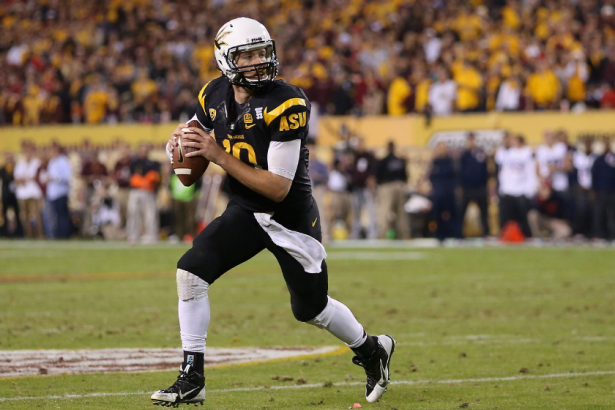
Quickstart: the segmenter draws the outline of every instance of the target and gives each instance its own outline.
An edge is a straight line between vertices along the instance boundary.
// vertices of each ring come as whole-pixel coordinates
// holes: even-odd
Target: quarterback
[[[308,152],[306,144],[310,114],[310,103],[301,89],[276,79],[278,69],[275,44],[263,24],[248,18],[238,18],[227,23],[218,31],[214,43],[215,58],[222,75],[204,86],[198,96],[199,105],[195,117],[205,130],[190,128],[191,133],[182,133],[187,124],[179,124],[166,145],[170,159],[180,136],[184,145],[195,148],[188,156],[201,156],[217,164],[227,172],[233,196],[224,213],[209,224],[194,240],[193,247],[184,254],[177,264],[178,313],[184,357],[179,376],[172,386],[154,393],[151,397],[154,404],[175,407],[183,403],[202,403],[205,398],[204,357],[210,314],[209,289],[224,273],[266,249],[276,257],[290,294],[291,309],[297,320],[326,330],[354,351],[353,363],[363,367],[367,377],[365,396],[368,402],[375,402],[383,395],[389,382],[391,357],[395,349],[395,341],[388,335],[370,336],[346,306],[328,295],[328,276],[325,250],[322,244],[319,212],[311,192],[311,184],[308,174]]]

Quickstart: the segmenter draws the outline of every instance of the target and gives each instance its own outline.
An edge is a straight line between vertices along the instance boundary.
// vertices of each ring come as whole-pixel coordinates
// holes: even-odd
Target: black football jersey
[[[292,208],[299,208],[311,204],[311,184],[308,174],[309,152],[305,145],[308,134],[308,124],[310,116],[310,103],[302,90],[281,80],[273,81],[262,90],[258,92],[245,104],[236,104],[232,84],[222,75],[204,86],[198,95],[199,105],[196,115],[199,121],[207,130],[211,130],[216,142],[236,158],[257,169],[268,170],[267,155],[271,141],[288,141],[301,139],[301,148],[299,161],[289,193],[282,202],[277,203],[250,189],[228,174],[229,185],[236,201],[243,207],[255,212],[276,212]]]

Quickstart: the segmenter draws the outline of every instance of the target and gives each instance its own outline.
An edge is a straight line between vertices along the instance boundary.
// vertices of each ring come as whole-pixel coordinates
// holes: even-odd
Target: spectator
[[[481,148],[476,145],[476,139],[473,133],[470,133],[466,140],[466,148],[462,154],[461,159],[461,166],[460,179],[463,192],[461,220],[463,221],[465,217],[469,203],[474,202],[479,208],[481,216],[481,222],[482,236],[488,236],[490,231],[488,221],[488,199],[487,184],[489,176],[487,165],[487,155]]]
[[[308,145],[309,153],[309,174],[312,184],[312,192],[319,209],[321,218],[321,228],[323,239],[325,242],[329,240],[329,213],[326,207],[324,198],[327,190],[328,178],[328,171],[327,167],[318,157],[315,144]]]
[[[395,145],[393,141],[389,141],[387,148],[387,155],[378,162],[376,172],[378,211],[378,236],[381,240],[386,237],[387,233],[391,226],[391,222],[395,221],[396,237],[403,239],[410,239],[409,221],[404,206],[406,202],[406,185],[408,180],[407,165],[406,160],[397,156],[395,152]]]
[[[450,156],[448,148],[445,142],[439,142],[434,149],[434,157],[431,163],[429,173],[429,177],[432,187],[431,202],[432,200],[432,216],[436,224],[436,238],[441,241],[448,237],[461,238],[460,222],[457,213],[457,209],[455,196],[456,176],[453,160]]]
[[[330,103],[328,108],[329,114],[336,115],[349,115],[354,108],[354,102],[350,94],[353,86],[352,82],[349,80],[343,72],[339,72],[335,78],[334,85],[330,97]]]
[[[432,83],[425,70],[422,66],[418,66],[413,72],[412,79],[414,85],[415,93],[415,97],[414,108],[417,113],[423,113],[425,110],[428,103],[429,93],[430,88]]]
[[[536,69],[534,73],[528,78],[526,89],[526,94],[528,98],[528,103],[527,107],[542,110],[555,108],[561,94],[561,88],[560,83],[554,72],[550,69],[547,61],[543,58],[537,62]]]
[[[94,230],[106,240],[118,240],[125,239],[126,235],[124,230],[121,227],[121,221],[119,205],[109,194],[105,186],[99,186],[95,196],[95,202],[92,221]]]
[[[352,204],[353,222],[351,236],[352,240],[361,238],[361,229],[362,211],[366,207],[368,219],[366,235],[368,239],[375,239],[377,236],[377,232],[375,204],[375,197],[374,192],[376,187],[375,180],[375,174],[376,160],[372,153],[366,150],[363,139],[359,137],[354,154],[354,162],[351,175],[352,179],[351,189],[352,193]]]
[[[460,69],[456,71],[454,78],[456,86],[456,108],[461,112],[473,112],[478,110],[480,102],[480,90],[483,84],[483,80],[481,75],[472,65],[468,63],[466,59],[463,59]]]
[[[588,238],[591,237],[591,230],[593,225],[592,218],[593,218],[592,211],[591,191],[592,187],[592,169],[596,156],[592,151],[592,144],[593,142],[591,138],[586,138],[582,143],[582,149],[577,150],[573,155],[573,165],[577,172],[577,182],[574,192],[574,201],[576,209],[574,231]]]
[[[447,69],[440,67],[437,71],[437,81],[431,85],[429,92],[428,101],[432,109],[433,114],[437,116],[449,116],[453,111],[453,104],[456,97],[456,83],[450,79]]]
[[[43,195],[42,220],[44,233],[47,238],[52,238],[55,224],[55,218],[52,205],[47,195],[47,190],[48,174],[47,170],[50,158],[51,158],[51,146],[41,148],[39,155],[41,161],[41,165],[37,174],[37,181]]]
[[[566,209],[567,203],[560,193],[551,189],[548,181],[544,181],[540,187],[535,201],[534,208],[529,211],[528,216],[528,220],[534,237],[539,238],[543,237],[543,232],[547,232],[550,238],[560,240],[570,237],[572,232],[567,220],[568,213]]]
[[[570,53],[570,59],[565,68],[564,75],[566,79],[567,100],[572,104],[584,104],[586,96],[586,86],[589,76],[589,69],[585,61],[585,57],[582,51],[577,49]]]
[[[41,210],[42,192],[37,182],[37,174],[42,162],[34,156],[34,148],[27,144],[24,148],[24,157],[16,163],[14,176],[16,185],[16,195],[19,202],[20,213],[25,234],[29,238],[43,238],[43,229],[41,215]]]
[[[615,46],[611,46],[607,48],[607,58],[604,66],[602,72],[602,81],[608,83],[612,85],[615,84]]]
[[[518,111],[520,107],[521,89],[521,84],[518,78],[513,76],[503,81],[499,89],[496,103],[494,108],[498,111]]]
[[[99,159],[99,153],[96,149],[94,152],[87,152],[83,157],[83,165],[81,171],[81,176],[86,184],[84,193],[85,213],[81,231],[82,236],[87,236],[92,235],[90,231],[92,224],[93,209],[97,205],[94,200],[94,195],[97,189],[102,186],[106,187],[108,174],[106,167]]]
[[[488,111],[493,111],[496,107],[496,102],[499,89],[502,83],[502,79],[500,73],[500,65],[492,65],[490,69],[485,78],[485,84],[484,91],[481,88],[480,92],[483,93],[484,92],[484,100],[485,98],[484,108]]]
[[[0,236],[15,237],[19,237],[23,236],[23,229],[20,214],[20,209],[16,193],[16,186],[14,174],[15,166],[15,161],[12,153],[8,152],[5,155],[5,161],[3,166],[0,170],[0,179],[2,182],[2,208],[3,224],[0,230]],[[8,212],[11,208],[15,215],[15,223],[13,226],[9,226]]]
[[[45,102],[44,93],[42,93],[38,85],[30,84],[27,88],[27,93],[22,100],[23,114],[23,125],[27,126],[36,125],[40,123],[42,109]]]
[[[615,154],[612,149],[610,138],[604,138],[605,152],[596,159],[592,167],[591,173],[592,177],[592,185],[595,195],[594,209],[593,216],[594,217],[593,236],[598,238],[615,240]]]
[[[175,173],[172,173],[169,180],[171,192],[173,215],[173,233],[176,237],[182,239],[186,244],[191,244],[196,233],[196,219],[197,205],[202,184],[202,179],[200,179],[194,184],[188,187],[183,185]]]
[[[47,198],[51,206],[54,217],[52,232],[52,238],[63,239],[69,238],[71,231],[71,223],[70,214],[68,206],[68,197],[70,189],[70,183],[72,176],[72,170],[70,162],[68,158],[64,153],[61,147],[55,144],[52,148],[51,157],[48,164],[45,178]]]
[[[141,236],[141,232],[143,225],[145,228],[145,234],[142,238],[142,242],[147,244],[156,243],[158,239],[158,217],[156,207],[156,199],[155,192],[161,180],[159,169],[160,169],[160,164],[149,159],[149,147],[143,143],[139,148],[139,156],[131,161],[130,170],[131,174],[130,181],[131,190],[129,194],[128,203],[127,228],[127,236],[130,243],[134,245]]]
[[[115,165],[113,177],[118,188],[115,199],[118,203],[120,209],[121,223],[122,228],[126,226],[128,200],[130,189],[130,181],[131,173],[130,166],[132,161],[130,145],[126,144],[121,147],[121,155]]]
[[[110,94],[104,89],[101,78],[98,74],[95,78],[94,82],[91,86],[89,91],[86,95],[84,103],[84,109],[86,122],[89,124],[95,124],[100,123],[104,120],[108,110],[110,101]]]
[[[531,233],[528,223],[527,216],[530,206],[530,199],[535,196],[537,182],[536,165],[531,148],[527,147],[522,136],[515,137],[510,141],[508,135],[502,146],[496,151],[495,160],[498,167],[500,226],[500,230],[510,221],[516,222],[526,237],[530,237]]]
[[[398,116],[406,114],[409,112],[408,106],[409,100],[412,95],[412,89],[406,75],[399,73],[393,81],[392,81],[388,91],[387,107],[389,115]]]
[[[423,50],[425,54],[425,59],[427,63],[431,64],[435,62],[440,57],[441,47],[442,41],[437,37],[436,32],[433,28],[427,28],[423,33],[423,37],[422,41],[423,45]]]
[[[328,184],[328,188],[330,192],[331,202],[331,229],[335,226],[342,226],[347,232],[350,231],[349,219],[351,212],[351,205],[350,184],[351,178],[350,169],[352,166],[352,157],[348,154],[344,154],[339,160],[334,162],[334,166],[329,175]],[[332,233],[331,236],[338,240]]]
[[[159,90],[155,82],[149,78],[147,69],[143,68],[139,72],[138,76],[135,82],[132,83],[131,88],[134,98],[134,102],[137,107],[143,106],[144,103],[153,95]]]
[[[365,77],[366,92],[363,98],[362,113],[367,116],[372,115],[379,115],[383,113],[384,99],[384,92],[382,88],[382,85],[372,71],[368,71]],[[316,117],[314,116],[315,112],[313,107],[310,119],[310,124]],[[310,131],[315,130],[315,127],[310,126]]]
[[[604,83],[602,87],[603,93],[600,102],[600,108],[605,109],[615,109],[615,88],[607,83]]]
[[[598,36],[597,36],[590,40],[589,51],[587,61],[588,66],[589,70],[589,76],[588,83],[591,85],[596,85],[600,84],[605,66],[608,61],[602,46],[602,39]]]

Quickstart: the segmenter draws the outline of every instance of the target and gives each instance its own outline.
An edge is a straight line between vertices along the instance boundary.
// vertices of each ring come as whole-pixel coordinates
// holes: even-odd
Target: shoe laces
[[[361,357],[357,356],[353,357],[352,362],[357,365],[363,367],[367,377],[367,384],[372,387],[376,385],[381,376],[380,368],[379,364],[380,358],[377,351],[372,357],[368,359]]]
[[[176,393],[180,392],[183,386],[187,384],[192,384],[188,379],[189,373],[191,369],[191,365],[187,365],[183,368],[180,368],[179,375],[177,379],[173,385],[164,391],[171,393]]]

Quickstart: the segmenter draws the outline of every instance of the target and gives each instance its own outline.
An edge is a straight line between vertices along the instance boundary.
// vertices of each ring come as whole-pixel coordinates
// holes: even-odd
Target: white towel
[[[272,215],[265,213],[254,213],[256,219],[259,224],[267,233],[275,244],[283,248],[296,260],[300,263],[306,272],[316,274],[321,272],[321,268],[322,262],[327,256],[324,246],[320,242],[308,235],[298,232],[290,230],[286,228],[272,219]]]

